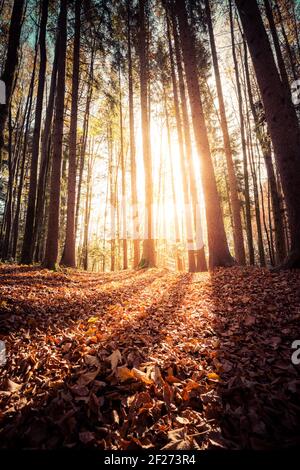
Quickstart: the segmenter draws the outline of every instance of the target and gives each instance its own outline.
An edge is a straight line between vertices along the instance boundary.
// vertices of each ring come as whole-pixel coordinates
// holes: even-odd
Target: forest
[[[300,2],[296,0],[0,0],[0,449],[70,449],[194,451],[217,449],[269,450],[300,445],[300,28]]]

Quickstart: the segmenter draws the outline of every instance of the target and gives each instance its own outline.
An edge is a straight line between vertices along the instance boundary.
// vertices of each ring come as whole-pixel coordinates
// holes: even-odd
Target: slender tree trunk
[[[56,98],[56,109],[54,127],[52,164],[51,175],[50,198],[48,224],[46,248],[44,262],[44,266],[50,269],[55,269],[58,255],[59,233],[59,216],[60,198],[61,176],[62,144],[63,137],[64,117],[65,80],[66,58],[67,28],[67,3],[63,0],[61,0],[59,22],[60,47],[58,61],[57,91]]]
[[[187,174],[186,159],[185,157],[182,128],[182,123],[180,113],[179,102],[175,69],[173,49],[171,41],[169,19],[167,14],[167,32],[168,40],[172,82],[175,113],[180,157],[180,164],[184,202],[184,212],[185,220],[186,238],[188,250],[188,258],[189,272],[196,272],[196,265],[193,234],[193,217],[190,196],[190,189]]]
[[[231,0],[229,0],[230,23],[231,37],[232,47],[232,51],[235,73],[236,82],[240,124],[241,136],[242,151],[243,157],[243,162],[245,201],[245,213],[247,241],[249,254],[249,261],[252,266],[255,261],[254,253],[253,236],[252,229],[251,208],[251,204],[249,188],[248,163],[246,147],[245,130],[245,126],[243,110],[243,104],[241,86],[240,82],[239,67],[236,52],[233,17]]]
[[[90,212],[91,212],[92,182],[93,159],[94,159],[93,151],[91,148],[91,140],[88,148],[90,149],[89,154],[89,159],[87,167],[86,198],[85,204],[84,227],[83,251],[83,269],[88,271],[88,256],[89,248],[88,250],[89,234]]]
[[[37,96],[35,114],[35,123],[33,137],[30,173],[30,182],[27,207],[25,229],[22,248],[21,261],[22,264],[28,264],[32,263],[34,248],[33,240],[35,208],[36,204],[37,182],[38,163],[39,157],[41,128],[42,114],[44,94],[47,59],[46,42],[46,34],[49,0],[43,0],[42,6],[39,40],[40,60]]]
[[[178,270],[183,270],[183,262],[178,250],[178,245],[180,242],[180,232],[178,212],[176,192],[175,188],[174,177],[174,173],[172,153],[170,128],[168,108],[167,107],[166,92],[164,87],[164,103],[166,120],[166,124],[168,143],[169,156],[171,179],[172,193],[174,220],[175,236],[176,264]]]
[[[191,33],[184,2],[176,0],[176,12],[178,17],[181,43],[191,108],[196,143],[199,156],[201,155],[201,165],[202,169],[201,174],[206,206],[206,213],[208,234],[209,256],[209,266],[212,268],[219,266],[231,266],[233,261],[228,248],[223,219],[210,150],[206,126],[204,118],[199,86],[194,39]]]
[[[73,50],[73,61],[72,84],[72,104],[69,143],[69,156],[68,179],[67,213],[66,232],[66,238],[62,257],[61,264],[65,266],[75,268],[76,266],[75,239],[75,214],[76,192],[76,161],[77,139],[78,102],[79,88],[80,52],[81,18],[80,20],[82,0],[76,0],[75,7],[75,32]]]
[[[196,248],[195,252],[196,260],[196,272],[207,271],[207,265],[205,255],[205,250],[204,245],[201,247],[203,243],[203,238],[202,227],[200,219],[200,209],[198,193],[192,153],[192,145],[189,120],[185,86],[181,52],[176,19],[173,7],[171,8],[172,24],[176,59],[178,75],[179,87],[184,135],[185,139],[185,145],[187,161],[192,203],[193,209],[194,223],[196,234]]]
[[[247,45],[244,42],[245,52],[244,56],[245,62],[245,74],[247,86],[250,107],[254,122],[256,135],[261,147],[266,168],[269,185],[272,204],[274,222],[275,232],[276,256],[276,263],[279,263],[283,261],[286,255],[286,251],[284,229],[280,199],[278,191],[275,173],[272,161],[271,146],[269,136],[264,135],[263,127],[259,121],[259,117],[256,110],[254,103],[250,79],[248,63]]]
[[[6,95],[5,104],[0,104],[0,170],[2,165],[2,152],[4,144],[4,132],[12,97],[13,86],[18,65],[18,55],[20,43],[20,38],[22,25],[25,0],[15,0],[13,7],[8,37],[8,46],[5,67],[1,79],[5,83]]]
[[[299,158],[300,138],[299,126],[294,106],[286,94],[278,73],[270,45],[256,0],[236,0],[244,32],[252,59],[258,83],[264,106],[266,119],[274,149],[277,166],[279,171],[286,204],[290,228],[291,244],[289,256],[282,266],[286,268],[293,267],[300,267],[300,162]]]
[[[155,248],[153,234],[153,213],[153,192],[152,169],[152,161],[150,143],[149,108],[148,90],[149,80],[149,60],[147,52],[147,35],[145,13],[146,0],[139,0],[139,45],[140,79],[141,112],[142,128],[143,152],[145,175],[145,236],[143,244],[143,251],[142,258],[140,262],[140,267],[151,267],[155,266]]]
[[[128,269],[128,264],[127,241],[127,223],[126,190],[126,166],[124,148],[123,122],[122,90],[121,75],[121,71],[119,68],[119,83],[120,93],[119,100],[120,122],[120,147],[121,169],[121,174],[122,196],[122,202],[121,206],[122,210],[122,233],[121,240],[122,238],[123,258],[123,269]]]
[[[83,134],[81,142],[80,152],[79,159],[79,178],[77,191],[77,195],[75,217],[75,236],[76,236],[78,229],[79,214],[81,195],[81,189],[85,159],[85,155],[87,142],[87,138],[89,129],[90,109],[93,93],[93,79],[94,75],[93,71],[94,67],[94,63],[95,45],[93,44],[91,55],[91,60],[90,65],[88,86],[87,93],[86,103],[84,115],[83,126]]]
[[[130,165],[131,187],[132,218],[133,226],[133,268],[137,267],[139,263],[140,257],[139,223],[138,203],[137,186],[136,163],[135,131],[134,128],[134,114],[133,91],[133,82],[132,59],[131,32],[131,0],[127,0],[127,35],[128,57],[128,82],[129,104],[129,121],[130,143]]]
[[[222,88],[217,54],[211,16],[210,4],[209,0],[205,0],[206,10],[206,15],[209,35],[216,83],[220,117],[227,166],[228,176],[229,190],[232,213],[235,256],[238,263],[244,265],[246,262],[241,215],[241,206],[238,194],[238,188],[234,166],[233,158],[229,134]]]
[[[50,86],[47,108],[46,109],[45,121],[41,145],[41,160],[38,183],[36,207],[35,222],[35,226],[33,238],[33,244],[36,248],[35,260],[40,261],[41,248],[40,250],[43,222],[43,218],[45,210],[45,194],[49,170],[50,154],[50,140],[54,108],[57,78],[58,58],[58,54],[60,46],[59,39],[59,34],[57,34],[54,56],[52,67]]]
[[[281,29],[281,30],[285,43],[286,50],[288,55],[291,67],[292,77],[293,75],[293,80],[297,80],[298,78],[295,66],[294,59],[291,47],[290,46],[289,40],[286,33],[283,22],[282,14],[277,1],[275,0],[275,7],[277,11],[279,18]]]
[[[19,183],[17,193],[17,202],[13,225],[12,232],[12,257],[15,258],[17,253],[17,246],[19,234],[19,223],[21,204],[22,193],[23,189],[27,148],[29,131],[31,112],[32,106],[34,85],[36,68],[36,55],[35,57],[32,75],[25,107],[24,120],[25,128],[21,160]]]
[[[253,145],[251,133],[250,121],[248,107],[246,111],[247,121],[247,125],[248,123],[247,130],[248,133],[247,142],[250,167],[253,183],[254,203],[255,209],[255,213],[257,232],[257,238],[260,266],[262,267],[266,266],[263,240],[261,223],[259,198],[257,177],[253,149]]]
[[[12,155],[13,151],[12,146],[12,134],[11,113],[11,109],[9,109],[8,124],[8,171],[9,175],[8,180],[8,188],[6,204],[5,211],[5,233],[3,245],[2,250],[2,259],[9,259],[9,248],[11,232],[12,220],[13,215],[12,210],[13,199],[12,201],[13,193],[13,182],[14,178],[13,169],[13,159]]]
[[[281,77],[282,82],[286,88],[287,92],[290,93],[289,81],[285,65],[282,54],[278,36],[274,20],[272,9],[269,0],[264,0],[264,3],[266,14],[269,24],[275,50],[278,65]]]
[[[114,158],[112,136],[112,124],[110,123],[108,139],[109,153],[109,169],[110,191],[110,227],[111,237],[110,235],[111,240],[110,261],[110,270],[113,271],[115,270],[115,255],[116,245],[115,241],[116,235],[115,222],[116,218],[115,197],[115,186],[113,178],[114,177],[113,172],[113,162]]]

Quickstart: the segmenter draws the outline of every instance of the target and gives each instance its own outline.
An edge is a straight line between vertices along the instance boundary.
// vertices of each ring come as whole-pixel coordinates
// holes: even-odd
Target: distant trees
[[[0,34],[1,79],[5,82],[6,102],[0,105],[0,258],[5,261],[13,260],[26,264],[37,262],[52,270],[57,266],[98,270],[112,270],[160,266],[195,272],[217,267],[248,263],[286,268],[299,266],[300,205],[299,178],[300,115],[298,102],[293,102],[295,83],[300,67],[297,58],[300,51],[299,20],[294,0],[287,2],[280,0],[214,2],[195,0],[122,0],[115,2],[100,0],[32,0],[1,3]]]

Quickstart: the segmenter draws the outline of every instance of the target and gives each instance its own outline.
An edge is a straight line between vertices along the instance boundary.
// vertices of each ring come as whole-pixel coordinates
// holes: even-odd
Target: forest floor
[[[198,274],[177,273],[158,269],[99,274],[70,271],[54,273],[36,268],[1,265],[0,270],[0,340],[5,341],[7,352],[7,364],[0,368],[0,447],[43,448],[51,449],[64,447],[114,449],[203,449],[219,447],[265,449],[300,445],[300,366],[292,363],[292,342],[300,338],[300,274],[295,272],[271,273],[265,269],[243,268],[220,269],[212,273]]]

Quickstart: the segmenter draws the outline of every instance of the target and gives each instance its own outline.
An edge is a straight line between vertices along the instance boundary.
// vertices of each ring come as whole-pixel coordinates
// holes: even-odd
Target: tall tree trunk
[[[40,143],[41,125],[44,94],[47,59],[46,42],[46,34],[49,0],[43,0],[42,6],[39,41],[40,59],[37,96],[35,114],[35,123],[33,137],[30,173],[30,182],[27,207],[25,229],[22,248],[21,261],[22,264],[28,264],[32,263],[34,249],[33,238],[37,187],[37,178]]]
[[[236,82],[240,124],[241,138],[243,161],[244,182],[245,212],[247,241],[249,254],[249,261],[252,266],[255,261],[254,253],[253,236],[252,229],[251,208],[251,204],[249,188],[248,163],[246,147],[245,130],[245,126],[243,110],[243,104],[241,87],[240,80],[238,58],[237,60],[234,30],[234,26],[232,8],[232,4],[231,0],[229,0],[230,26],[231,33],[232,53],[234,65]]]
[[[110,239],[111,239],[110,262],[110,270],[113,271],[115,270],[115,255],[116,245],[115,241],[116,237],[116,230],[115,226],[116,218],[116,214],[115,189],[116,185],[114,184],[113,163],[114,157],[112,137],[112,124],[110,123],[108,135],[109,162],[109,170],[110,192],[110,230],[111,234]]]
[[[8,44],[6,61],[1,79],[5,84],[6,97],[4,104],[0,104],[0,170],[2,165],[2,152],[4,144],[4,132],[10,106],[11,102],[14,80],[18,65],[18,57],[23,16],[25,0],[15,0],[14,2],[10,24],[8,38]]]
[[[275,7],[278,14],[281,28],[281,31],[285,42],[285,46],[290,63],[293,80],[297,80],[298,78],[295,66],[294,59],[292,51],[287,34],[284,27],[283,20],[280,8],[277,1],[275,0]]]
[[[66,234],[66,238],[62,257],[61,264],[65,266],[75,268],[76,266],[75,241],[75,213],[76,191],[76,161],[77,139],[78,102],[79,88],[80,54],[81,16],[81,10],[82,0],[76,0],[75,7],[75,30],[73,50],[72,93],[71,118],[69,141],[69,156],[68,179],[67,211]]]
[[[138,203],[137,186],[136,163],[135,131],[134,128],[134,114],[133,91],[133,81],[132,58],[131,33],[131,0],[127,0],[127,36],[128,58],[128,82],[129,104],[129,121],[130,143],[130,165],[131,187],[132,218],[133,226],[133,267],[135,268],[138,266],[140,258],[139,222]]]
[[[55,119],[54,124],[53,147],[51,177],[48,225],[45,257],[43,262],[44,266],[50,269],[55,269],[58,255],[59,233],[59,218],[60,198],[61,176],[62,144],[63,137],[64,117],[65,80],[66,60],[67,30],[67,3],[63,0],[61,0],[60,7],[59,24],[60,46],[58,60],[58,68]]]
[[[121,207],[122,211],[122,234],[121,238],[122,240],[123,262],[123,269],[128,269],[128,264],[127,241],[127,223],[126,190],[126,166],[124,148],[123,122],[122,90],[121,75],[121,70],[119,67],[119,87],[120,91],[119,100],[120,122],[120,151],[121,167],[121,171],[122,201]]]
[[[13,213],[12,215],[13,197],[13,183],[14,179],[13,162],[12,134],[11,109],[9,109],[8,122],[8,174],[9,172],[8,181],[8,187],[6,203],[5,212],[5,233],[2,250],[2,254],[1,256],[4,260],[9,258],[9,250],[11,231],[12,221]]]
[[[295,267],[300,267],[300,162],[299,158],[300,138],[299,126],[295,110],[291,101],[287,95],[280,79],[267,35],[264,26],[256,0],[235,0],[239,12],[244,32],[252,59],[258,83],[264,106],[266,119],[274,149],[277,166],[279,171],[287,209],[291,239],[291,246],[288,258],[282,266],[286,268]]]
[[[93,44],[91,55],[91,59],[90,64],[88,85],[86,103],[83,122],[83,133],[81,141],[79,160],[79,178],[77,190],[77,195],[75,217],[75,237],[78,229],[79,215],[80,204],[81,196],[81,189],[85,159],[85,154],[86,150],[88,133],[89,129],[90,109],[93,93],[94,61],[95,49],[95,44]]]
[[[164,88],[164,104],[165,110],[166,124],[168,143],[170,170],[172,194],[174,221],[175,237],[175,246],[176,266],[178,270],[183,270],[183,263],[178,249],[178,245],[180,242],[180,232],[178,212],[176,191],[175,188],[174,175],[173,160],[171,142],[171,136],[169,118],[166,95],[165,86]]]
[[[282,81],[288,93],[290,93],[289,81],[284,61],[282,54],[279,40],[278,36],[271,6],[269,0],[264,0],[264,3],[266,14],[269,24],[275,50],[278,65]]]
[[[40,261],[42,234],[45,231],[41,229],[44,225],[43,220],[45,209],[45,200],[46,196],[45,194],[49,170],[50,154],[50,140],[54,108],[57,78],[58,58],[59,46],[60,48],[59,40],[59,36],[57,33],[54,56],[51,75],[49,95],[46,111],[44,127],[41,145],[41,160],[38,183],[36,207],[34,236],[33,243],[36,249],[35,258],[36,261]]]
[[[167,13],[167,34],[168,40],[172,83],[175,114],[179,147],[180,164],[182,183],[184,206],[185,225],[188,256],[188,260],[189,272],[196,272],[196,265],[193,234],[193,216],[190,195],[190,189],[187,174],[187,164],[184,149],[181,115],[180,114],[179,102],[175,69],[173,49],[171,41],[169,19]]]
[[[271,146],[269,136],[264,134],[263,126],[259,121],[259,117],[256,109],[254,103],[250,79],[248,63],[247,45],[244,42],[245,52],[244,56],[245,68],[245,74],[249,100],[250,107],[254,122],[256,135],[262,151],[268,177],[274,222],[275,234],[276,256],[276,262],[279,263],[283,261],[286,255],[285,237],[280,198],[277,186],[275,173],[272,161]]]
[[[193,211],[195,231],[196,231],[196,248],[195,252],[196,260],[196,272],[207,271],[207,265],[205,255],[205,249],[203,243],[203,239],[202,226],[200,218],[200,210],[198,193],[194,165],[192,155],[192,145],[189,120],[183,69],[181,52],[176,19],[175,13],[173,8],[171,8],[171,12],[172,26],[174,41],[176,60],[178,75],[179,87],[184,135],[185,139],[185,145],[189,177]]]
[[[208,235],[209,257],[209,266],[212,268],[219,266],[231,266],[234,262],[229,251],[225,231],[222,212],[218,193],[205,122],[200,93],[196,60],[196,53],[193,35],[191,33],[184,2],[180,0],[176,0],[176,13],[178,17],[181,43],[191,109],[195,137],[198,153],[201,158],[201,174],[205,200]]]
[[[24,184],[24,180],[26,157],[29,130],[32,105],[35,76],[36,68],[36,54],[33,66],[33,70],[30,84],[27,98],[25,107],[24,120],[25,127],[24,134],[23,146],[22,150],[19,183],[17,191],[17,202],[13,225],[12,232],[12,257],[15,258],[17,253],[17,246],[19,234],[19,220],[20,214],[22,193]]]
[[[149,74],[149,60],[147,52],[147,34],[145,14],[145,5],[147,0],[139,0],[139,54],[140,76],[141,115],[142,127],[143,152],[145,176],[145,237],[143,243],[143,251],[142,258],[140,262],[140,267],[151,267],[155,266],[155,248],[153,234],[153,194],[152,161],[150,143],[149,109],[148,107],[149,101],[148,96]]]
[[[238,194],[238,188],[234,165],[227,121],[220,74],[218,60],[211,16],[210,4],[209,0],[205,0],[206,10],[206,15],[211,48],[216,84],[219,107],[220,118],[226,159],[228,175],[229,190],[232,213],[234,246],[235,256],[238,263],[244,265],[246,262],[241,215],[241,206]]]
[[[247,139],[248,152],[251,172],[253,183],[254,202],[255,210],[255,214],[257,230],[257,240],[260,266],[262,267],[266,266],[263,240],[261,223],[260,210],[259,198],[257,176],[255,163],[254,159],[253,146],[250,123],[249,113],[248,106],[246,112],[247,122],[248,126],[247,127],[248,134]]]
[[[93,146],[93,141],[92,143],[90,139],[89,146],[89,156],[87,168],[86,194],[85,208],[84,221],[84,228],[83,251],[83,269],[88,271],[88,255],[89,251],[88,247],[89,237],[89,228],[91,208],[92,186],[92,178],[93,162],[94,158],[93,151],[91,148],[91,143]]]

